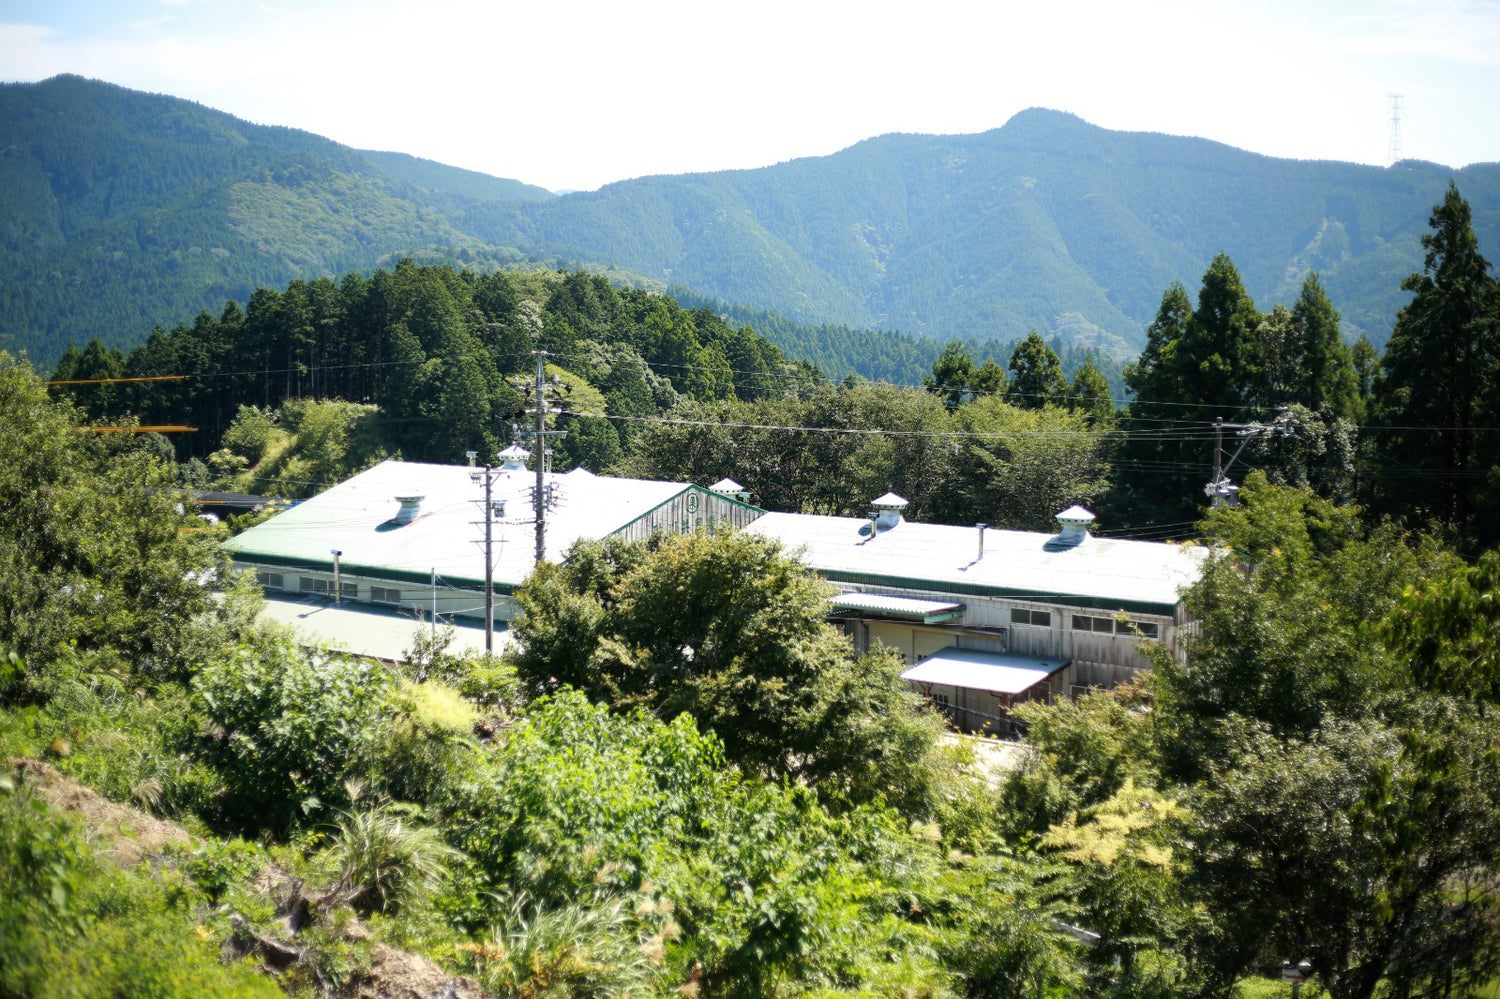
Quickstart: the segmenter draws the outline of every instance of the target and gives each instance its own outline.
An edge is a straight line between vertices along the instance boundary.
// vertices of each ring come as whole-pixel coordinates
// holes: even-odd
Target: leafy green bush
[[[278,425],[274,413],[252,405],[241,405],[232,423],[222,436],[221,443],[224,448],[246,460],[247,464],[252,465],[260,461],[267,451],[284,433]]]
[[[456,769],[459,757],[472,751],[474,727],[479,718],[479,711],[451,687],[430,681],[421,683],[401,683],[393,689],[388,700],[384,738],[369,747],[371,756],[367,764],[371,780],[384,794],[401,801],[425,803],[438,794],[443,784]]]
[[[205,756],[224,779],[225,793],[219,804],[222,818],[238,829],[285,833],[309,815],[350,802],[345,780],[359,775],[386,731],[383,722],[396,683],[393,668],[373,661],[302,652],[287,638],[271,638],[255,646],[237,646],[225,660],[205,666],[192,681],[192,693],[208,727],[204,740]]]
[[[764,784],[727,768],[717,738],[700,732],[686,714],[668,724],[639,712],[622,717],[570,690],[535,704],[491,756],[478,756],[443,801],[451,841],[470,855],[474,877],[463,916],[472,927],[501,926],[491,945],[513,955],[516,899],[524,900],[527,926],[534,917],[590,924],[590,910],[620,896],[641,896],[658,915],[664,905],[673,917],[631,930],[664,952],[663,975],[681,985],[692,975],[715,994],[766,995],[782,983],[920,982],[930,986],[939,979],[926,914],[939,910],[945,882],[942,859],[934,844],[909,832],[907,822],[892,811],[861,807],[841,814],[828,812],[806,786]]]
[[[239,839],[222,840],[210,838],[196,842],[190,849],[179,849],[184,872],[212,903],[217,902],[229,888],[254,876],[263,869],[268,859],[264,849],[256,844]]]
[[[470,948],[474,970],[483,987],[499,996],[532,999],[574,999],[580,997],[642,996],[651,994],[664,956],[661,938],[643,933],[642,921],[620,897],[609,897],[592,903],[579,902],[557,908],[525,912],[523,904],[515,907],[484,943]]]

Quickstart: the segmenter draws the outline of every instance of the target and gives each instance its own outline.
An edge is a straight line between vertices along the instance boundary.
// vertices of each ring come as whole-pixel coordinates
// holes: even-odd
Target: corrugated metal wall
[[[963,619],[951,623],[956,638],[946,644],[986,651],[1007,651],[1013,654],[1066,660],[1071,659],[1119,667],[1131,673],[1150,667],[1150,662],[1142,650],[1143,640],[1129,635],[1076,630],[1072,627],[1074,614],[1096,617],[1108,616],[1097,610],[1082,610],[1058,604],[964,595],[946,595],[934,590],[858,587],[859,592],[877,592],[923,599],[951,599],[965,603]],[[1178,627],[1170,616],[1130,615],[1130,620],[1156,624],[1161,641],[1172,651],[1176,652]],[[965,644],[977,640],[957,637],[960,628],[1007,632],[1009,641],[985,644]],[[1032,611],[1047,614],[1047,626],[1014,622],[1012,610]],[[910,658],[913,639],[897,640],[893,634],[885,643],[903,650]],[[913,626],[881,623],[881,629]],[[876,625],[872,624],[870,634],[874,638]]]
[[[721,524],[742,528],[761,515],[761,511],[705,490],[694,489],[681,494],[619,531],[616,536],[634,541],[644,540],[657,531],[664,530],[673,533],[690,533],[700,528],[712,528]]]

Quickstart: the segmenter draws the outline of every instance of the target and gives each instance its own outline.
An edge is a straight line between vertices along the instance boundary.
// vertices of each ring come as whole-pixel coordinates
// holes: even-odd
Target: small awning
[[[957,602],[926,600],[882,594],[847,592],[830,598],[830,604],[836,610],[851,611],[931,624],[951,620],[962,616],[965,604]]]
[[[1037,659],[1030,657],[982,652],[951,647],[930,656],[902,673],[902,679],[923,684],[938,684],[1010,695],[1023,693],[1066,666],[1066,661]]]

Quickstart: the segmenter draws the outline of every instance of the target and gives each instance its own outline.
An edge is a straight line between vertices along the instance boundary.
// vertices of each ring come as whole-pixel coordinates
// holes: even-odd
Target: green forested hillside
[[[244,302],[257,287],[369,268],[391,253],[492,262],[514,259],[515,253],[497,255],[451,226],[442,213],[475,197],[552,197],[539,189],[391,154],[364,154],[305,132],[253,125],[190,102],[132,91],[75,77],[59,77],[40,84],[0,86],[0,325],[0,345],[44,359],[56,357],[69,342],[101,341],[124,349],[141,342],[156,322],[190,318],[204,308],[220,309],[228,298]]]
[[[1486,243],[1500,237],[1500,164],[1458,170],[1412,161],[1391,169],[1266,158],[1200,139],[1105,131],[1058,112],[1031,110],[990,132],[961,136],[886,135],[834,154],[753,170],[637,179],[565,196],[400,154],[357,151],[304,132],[250,124],[189,102],[64,75],[38,84],[0,85],[0,344],[50,365],[68,345],[96,339],[124,350],[142,341],[155,323],[172,324],[271,286],[372,269],[404,257],[489,270],[527,260],[616,274],[642,287],[690,289],[694,296],[819,328],[807,344],[778,340],[790,357],[813,357],[830,370],[866,370],[860,350],[872,328],[923,339],[1016,342],[1032,328],[1066,346],[1093,348],[1123,364],[1139,349],[1163,287],[1194,280],[1220,251],[1240,264],[1248,292],[1265,305],[1291,301],[1312,269],[1345,319],[1347,338],[1363,333],[1379,348],[1405,299],[1399,280],[1420,267],[1422,223],[1455,176],[1474,208],[1475,230]],[[829,329],[851,330],[852,351],[829,357]],[[873,346],[877,355],[900,355],[906,348],[894,340]]]
[[[1216,546],[1184,599],[1192,621],[1178,654],[1154,645],[1150,673],[1117,689],[1017,706],[1028,748],[1009,769],[967,740],[938,740],[941,722],[901,680],[902,658],[882,647],[860,657],[828,614],[823,582],[773,541],[741,532],[581,543],[527,579],[511,648],[503,658],[454,656],[421,624],[403,664],[302,649],[292,632],[258,622],[254,577],[230,577],[217,533],[198,522],[167,461],[122,439],[87,434],[26,365],[0,354],[0,757],[0,979],[5,997],[487,995],[503,999],[603,997],[1273,997],[1286,954],[1306,959],[1310,993],[1335,999],[1493,995],[1500,965],[1500,736],[1495,553],[1467,565],[1427,533],[1363,521],[1358,507],[1248,476],[1240,506],[1216,509],[1199,526]],[[938,396],[910,392],[908,410],[945,411]],[[908,454],[941,446],[926,435],[900,440]],[[954,413],[1002,411],[981,398]]]
[[[1162,288],[1174,280],[1190,280],[1220,251],[1245,262],[1246,287],[1261,302],[1290,301],[1309,270],[1317,270],[1349,323],[1381,344],[1401,303],[1399,278],[1420,265],[1422,223],[1453,175],[1473,195],[1480,238],[1492,238],[1500,221],[1500,168],[1490,164],[1457,171],[1412,161],[1389,170],[1348,164],[1271,159],[1204,140],[1101,130],[1069,115],[1033,109],[991,132],[965,136],[887,135],[832,155],[755,170],[631,180],[542,205],[476,205],[473,230],[489,240],[602,259],[733,302],[753,303],[805,321],[908,330],[932,336],[1019,338],[1031,326],[1047,334],[1082,321],[1106,331],[1105,344],[1121,355],[1137,350]]]

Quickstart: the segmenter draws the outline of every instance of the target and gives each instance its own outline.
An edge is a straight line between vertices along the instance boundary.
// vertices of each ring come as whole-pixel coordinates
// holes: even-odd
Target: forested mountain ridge
[[[1500,166],[1491,163],[1458,170],[1412,161],[1392,168],[1274,159],[1206,140],[1102,130],[1066,113],[1030,109],[989,133],[954,136],[885,135],[834,154],[752,170],[629,180],[543,204],[475,206],[472,229],[487,239],[575,257],[591,256],[728,301],[774,308],[797,320],[915,331],[937,336],[1018,338],[1030,327],[1130,353],[1139,348],[1163,286],[1195,278],[1219,251],[1239,262],[1248,289],[1259,302],[1291,301],[1309,271],[1316,269],[1349,324],[1382,344],[1403,301],[1398,281],[1421,265],[1420,235],[1428,213],[1453,176],[1472,198],[1481,240],[1493,240],[1500,222]]]
[[[452,225],[446,215],[475,199],[555,197],[542,189],[396,154],[361,152],[299,130],[251,124],[195,103],[62,75],[42,83],[0,85],[0,347],[27,350],[39,360],[57,356],[70,341],[100,340],[126,348],[142,341],[154,324],[190,318],[202,309],[220,310],[227,300],[246,301],[257,287],[375,267],[391,254],[497,262],[515,260],[515,253],[496,254]]]
[[[247,298],[257,289],[389,265],[401,257],[489,269],[533,260],[605,270],[653,288],[678,287],[701,299],[815,325],[807,351],[770,331],[790,357],[817,356],[831,370],[854,367],[847,356],[827,357],[828,331],[900,330],[915,336],[1015,343],[1034,327],[1065,349],[1096,348],[1123,362],[1138,350],[1163,288],[1177,280],[1191,285],[1220,251],[1237,262],[1249,293],[1265,305],[1292,301],[1310,269],[1318,271],[1351,336],[1361,332],[1381,346],[1406,298],[1399,280],[1421,267],[1423,223],[1454,177],[1473,206],[1475,231],[1487,245],[1500,236],[1500,164],[1457,170],[1411,161],[1392,169],[1272,159],[1205,140],[1107,131],[1067,114],[1031,109],[991,132],[959,136],[886,135],[836,153],[753,170],[642,178],[565,196],[399,154],[360,152],[306,132],[249,123],[187,101],[63,75],[42,83],[0,85],[0,349],[25,350],[43,366],[94,338],[123,350],[142,342],[150,331]],[[871,348],[877,354],[905,354],[908,347],[894,341]]]

